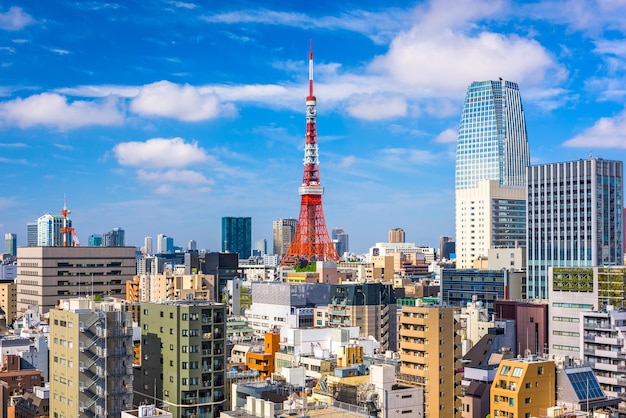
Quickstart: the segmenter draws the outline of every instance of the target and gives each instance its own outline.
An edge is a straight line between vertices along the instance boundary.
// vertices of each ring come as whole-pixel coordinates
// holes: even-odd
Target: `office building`
[[[273,254],[282,257],[285,255],[288,250],[297,228],[297,219],[286,219],[281,218],[273,221]]]
[[[455,183],[456,195],[456,250],[457,268],[472,268],[472,261],[480,257],[486,258],[489,248],[493,246],[513,246],[514,241],[524,242],[525,236],[524,231],[526,168],[529,164],[529,152],[523,106],[517,83],[501,80],[473,82],[467,90],[460,123],[457,146]]]
[[[391,243],[404,243],[405,241],[405,231],[401,228],[393,228],[389,230],[388,235],[388,242]]]
[[[159,234],[157,237],[157,254],[165,254],[174,252],[174,242],[173,238],[168,236],[164,234]]]
[[[187,246],[187,250],[190,251],[196,251],[197,249],[197,242],[194,240],[189,240]]]
[[[544,359],[535,355],[530,355],[524,358],[506,359],[501,361],[491,388],[491,417],[534,417],[545,416],[541,413],[556,404],[556,371],[554,361]]]
[[[26,245],[30,247],[35,246],[37,246],[38,240],[38,226],[37,222],[28,222],[27,225],[27,243]]]
[[[255,241],[255,246],[254,255],[258,257],[261,257],[267,254],[267,241],[266,239],[263,239]]]
[[[473,268],[475,259],[488,259],[488,253],[491,248],[513,248],[525,245],[526,233],[526,191],[524,187],[514,186],[503,186],[496,180],[478,180],[475,187],[460,189],[456,191],[456,267],[462,269]]]
[[[440,239],[439,251],[438,255],[438,259],[443,260],[441,259],[449,260],[456,253],[455,244],[454,238],[445,236],[441,236]]]
[[[331,234],[331,238],[339,256],[342,257],[345,253],[349,252],[349,236],[343,228],[333,228]]]
[[[500,79],[495,81],[472,82],[467,91],[461,117],[457,144],[456,167],[456,190],[476,187],[478,180],[496,180],[500,185],[524,187],[526,183],[526,169],[530,161],[525,118],[518,84]]]
[[[222,252],[237,253],[240,259],[246,259],[251,256],[252,238],[251,239],[252,229],[251,217],[222,217]]]
[[[37,219],[37,246],[70,246],[72,242],[71,234],[68,232],[64,234],[61,232],[64,227],[64,217],[60,215],[54,215],[47,213]],[[71,227],[71,220],[67,219],[67,228]]]
[[[331,284],[330,289],[330,298],[328,304],[329,317],[328,322],[329,326],[360,326],[362,336],[373,336],[381,345],[381,351],[391,350],[395,351],[397,346],[396,331],[396,304],[394,291],[391,283],[371,282],[369,283],[353,283]]]
[[[93,247],[99,247],[103,245],[103,239],[102,235],[94,234],[93,234],[88,237],[88,246]]]
[[[5,236],[5,253],[10,255],[14,257],[17,255],[17,235],[13,233],[6,233]]]
[[[125,245],[125,231],[118,227],[117,227],[102,235],[102,245],[106,247],[121,247]]]
[[[141,366],[135,370],[135,404],[154,403],[156,398],[163,409],[171,413],[174,418],[191,417],[219,417],[222,410],[227,409],[225,402],[226,340],[226,313],[224,304],[202,301],[187,300],[141,304]]]
[[[473,300],[473,296],[484,302],[489,314],[494,314],[494,301],[505,299],[521,299],[525,297],[523,285],[525,278],[525,271],[514,272],[507,270],[449,269],[443,269],[440,276],[441,290],[441,299],[450,305],[457,307],[464,307]]]
[[[528,297],[546,298],[548,294],[548,286],[547,279],[549,266],[568,267],[583,267],[613,265],[623,265],[623,162],[590,158],[585,160],[529,166],[528,171],[527,204],[528,221],[527,240],[528,286]]]
[[[148,255],[152,255],[153,253],[153,241],[152,237],[148,236],[144,238],[144,254]]]
[[[18,247],[17,286],[17,305],[18,315],[26,311],[30,305],[37,305],[43,315],[58,305],[60,299],[85,295],[109,295],[124,298],[126,280],[132,279],[136,272],[136,247]]]
[[[50,310],[50,417],[121,417],[121,412],[132,407],[133,381],[133,348],[132,315],[126,311],[124,301],[111,298],[98,302],[85,298],[74,298],[60,301],[60,309]]]
[[[403,306],[400,316],[399,344],[400,350],[400,371],[397,377],[399,383],[424,388],[424,418],[449,418],[461,416],[460,407],[461,374],[456,372],[461,366],[460,360],[461,356],[460,338],[458,334],[459,324],[454,317],[454,308],[430,305],[417,304],[416,306]]]

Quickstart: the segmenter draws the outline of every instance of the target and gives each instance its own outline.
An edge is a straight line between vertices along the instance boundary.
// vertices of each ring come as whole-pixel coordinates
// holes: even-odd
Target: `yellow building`
[[[398,381],[404,384],[424,388],[424,400],[425,418],[443,418],[460,417],[461,373],[456,373],[460,366],[461,349],[460,348],[459,323],[454,320],[454,308],[419,304],[415,306],[403,306],[400,317],[399,345],[401,366]]]
[[[9,282],[5,283],[0,283],[0,306],[6,315],[6,321],[7,325],[13,323],[17,316],[17,284],[14,282]]]
[[[491,402],[490,413],[492,417],[503,417],[526,418],[541,416],[541,412],[555,405],[555,365],[554,361],[539,358],[535,355],[531,355],[525,358],[502,360],[499,366],[491,388]]]

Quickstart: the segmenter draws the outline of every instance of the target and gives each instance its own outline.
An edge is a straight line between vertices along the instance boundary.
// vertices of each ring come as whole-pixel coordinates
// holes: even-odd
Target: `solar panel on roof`
[[[604,398],[605,396],[596,378],[591,369],[587,367],[579,368],[566,369],[565,372],[569,379],[579,401],[582,400]]]

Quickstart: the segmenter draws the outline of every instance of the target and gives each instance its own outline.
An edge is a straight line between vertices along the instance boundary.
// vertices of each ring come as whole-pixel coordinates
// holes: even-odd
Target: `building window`
[[[538,368],[538,375],[542,375],[543,373],[543,368],[544,367],[540,366]]]
[[[522,375],[523,369],[520,367],[515,367],[512,374],[513,377],[520,377]]]

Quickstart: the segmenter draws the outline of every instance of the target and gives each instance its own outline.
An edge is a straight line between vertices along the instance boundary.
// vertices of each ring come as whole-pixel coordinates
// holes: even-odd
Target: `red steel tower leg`
[[[280,265],[293,264],[301,260],[314,261],[339,261],[339,256],[329,236],[325,220],[322,202],[323,188],[320,182],[320,177],[318,147],[316,128],[316,98],[313,92],[313,55],[311,47],[309,58],[309,94],[306,100],[306,135],[304,153],[304,171],[302,185],[299,189],[299,193],[302,197],[297,228],[294,237],[286,254]]]

